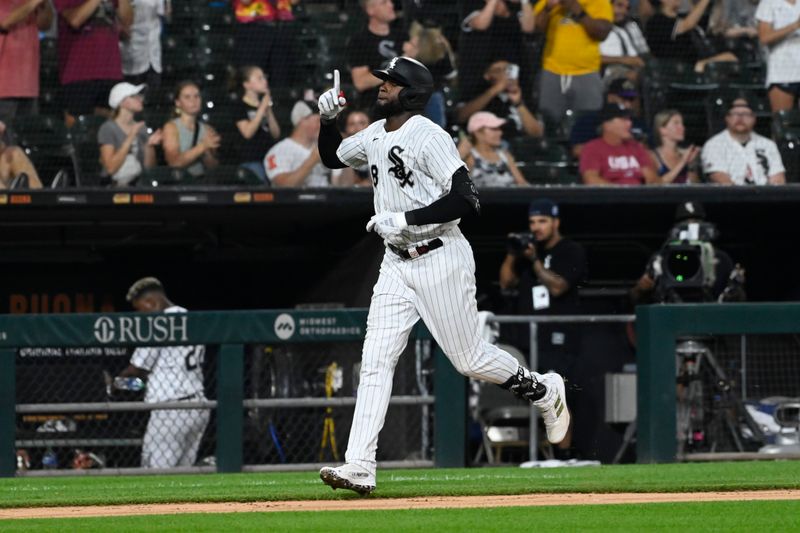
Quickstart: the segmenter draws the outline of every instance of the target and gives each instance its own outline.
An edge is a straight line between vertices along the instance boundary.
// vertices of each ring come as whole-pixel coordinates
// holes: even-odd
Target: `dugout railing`
[[[243,453],[247,417],[254,412],[280,412],[291,418],[304,409],[333,409],[329,413],[353,408],[355,397],[285,397],[245,398],[245,347],[269,345],[278,346],[330,346],[337,343],[350,343],[359,353],[365,330],[367,310],[361,309],[335,309],[315,311],[297,310],[194,312],[179,315],[157,339],[150,333],[145,340],[135,321],[149,315],[128,313],[52,315],[0,315],[0,477],[14,476],[17,469],[16,449],[46,439],[51,446],[59,444],[59,434],[38,434],[27,442],[18,438],[17,425],[21,416],[152,411],[156,409],[208,409],[216,411],[214,464],[172,469],[168,472],[230,472],[308,468],[319,466],[314,462],[296,463],[283,456],[273,464],[246,464]],[[214,391],[209,400],[148,404],[142,401],[102,402],[40,402],[17,403],[17,367],[21,350],[45,347],[84,349],[88,347],[136,347],[144,344],[154,346],[218,345]],[[412,332],[409,351],[427,353],[427,369],[421,369],[419,360],[411,363],[417,375],[427,375],[430,383],[416,388],[416,393],[393,396],[389,408],[421,410],[418,425],[409,430],[420,434],[419,451],[395,461],[385,462],[389,466],[461,466],[465,464],[466,409],[467,383],[453,368],[432,340],[421,321]],[[119,438],[97,442],[87,439],[60,444],[138,446],[142,440]],[[153,469],[130,468],[105,468],[80,473],[155,473]],[[319,433],[308,436],[319,443]],[[347,441],[339,443],[342,456]],[[271,423],[268,430],[278,443]]]
[[[549,369],[540,368],[539,359],[539,324],[570,324],[581,325],[614,324],[625,324],[635,320],[635,315],[626,315],[531,315],[527,316],[509,315],[492,315],[486,320],[500,325],[507,324],[528,324],[529,348],[527,361],[529,368],[545,371]],[[538,412],[531,404],[529,418],[528,456],[530,461],[536,461],[539,449]]]

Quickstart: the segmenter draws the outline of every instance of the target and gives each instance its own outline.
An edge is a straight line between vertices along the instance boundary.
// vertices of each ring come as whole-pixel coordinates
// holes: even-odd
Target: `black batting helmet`
[[[433,78],[427,67],[417,60],[406,57],[395,57],[387,63],[384,68],[373,70],[372,74],[380,79],[392,81],[404,87],[399,94],[399,101],[404,110],[411,111],[424,109],[433,91]]]

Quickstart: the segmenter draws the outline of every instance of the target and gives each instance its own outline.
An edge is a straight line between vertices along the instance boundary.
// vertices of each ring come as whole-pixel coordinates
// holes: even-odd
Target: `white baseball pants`
[[[157,410],[151,411],[143,441],[142,456],[142,468],[167,468],[179,466],[193,466],[196,460],[197,454],[204,432],[209,420],[210,414],[206,409],[191,410]]]
[[[375,472],[378,435],[383,426],[391,394],[395,366],[407,343],[411,328],[421,318],[444,353],[460,373],[470,377],[501,384],[517,373],[519,363],[515,357],[483,340],[480,333],[476,300],[475,264],[471,247],[457,228],[441,236],[444,246],[417,258],[405,260],[387,248],[382,262],[378,280],[374,288],[368,317],[355,410],[345,460]]]

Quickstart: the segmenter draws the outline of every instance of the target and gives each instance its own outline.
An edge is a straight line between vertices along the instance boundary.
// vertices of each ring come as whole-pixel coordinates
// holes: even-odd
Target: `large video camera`
[[[702,221],[679,223],[671,229],[667,240],[648,267],[648,273],[656,283],[655,292],[657,300],[664,302],[697,301],[714,301],[713,289],[715,285],[717,273],[716,266],[717,260],[713,242],[718,238],[718,231],[712,223]]]

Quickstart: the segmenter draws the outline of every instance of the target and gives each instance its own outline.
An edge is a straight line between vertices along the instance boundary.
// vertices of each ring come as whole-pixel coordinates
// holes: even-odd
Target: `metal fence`
[[[12,430],[17,475],[52,475],[76,473],[115,473],[233,471],[302,469],[343,460],[355,402],[366,313],[363,309],[323,312],[252,312],[243,317],[234,313],[188,313],[183,337],[169,341],[185,340],[186,344],[169,346],[124,338],[107,334],[130,315],[89,315],[22,317],[0,317],[0,342],[21,347],[0,352],[1,369],[12,373],[13,422],[10,428],[4,423],[1,433]],[[439,356],[425,329],[418,326],[396,369],[387,425],[381,435],[378,459],[383,465],[430,466],[434,464],[435,357]],[[37,324],[15,341],[16,328],[4,329],[4,318]],[[30,346],[56,338],[64,341],[55,347]],[[237,342],[248,340],[239,350],[218,342]],[[144,329],[131,328],[133,337],[147,337]],[[280,328],[289,323],[291,332]]]
[[[529,368],[544,372],[551,369],[541,364],[540,355],[540,325],[558,324],[563,325],[579,325],[584,326],[604,324],[623,324],[635,321],[635,315],[534,315],[526,316],[504,315],[491,315],[487,318],[487,322],[501,325],[518,325],[527,326],[527,339],[528,351],[526,361]],[[539,413],[533,405],[526,406],[528,423],[527,432],[523,432],[521,436],[526,437],[528,447],[527,452],[527,460],[536,460],[540,451],[539,425]]]

